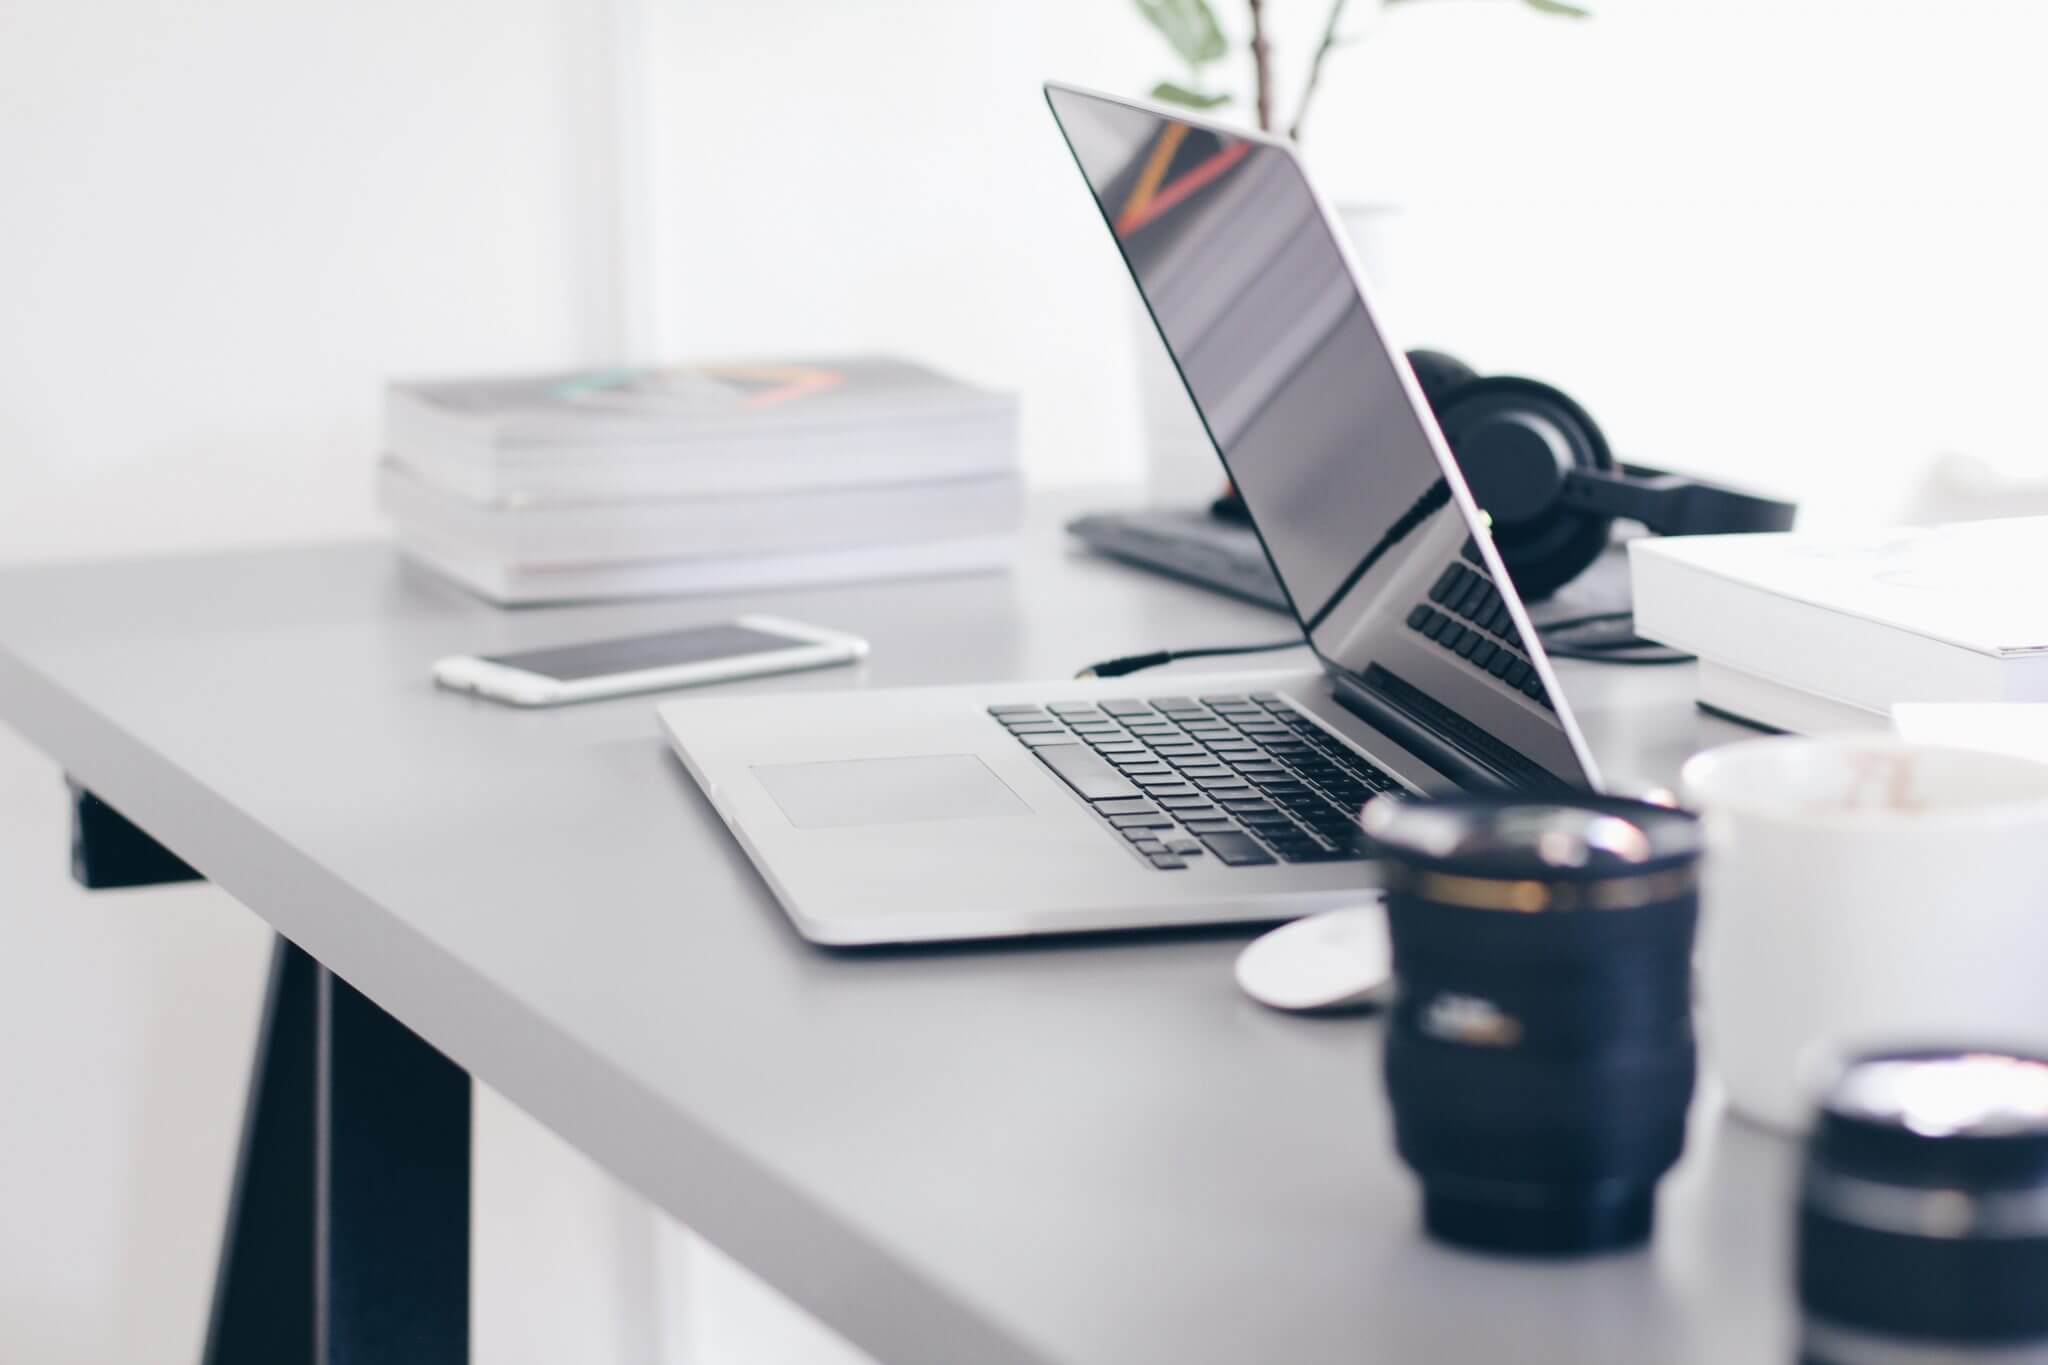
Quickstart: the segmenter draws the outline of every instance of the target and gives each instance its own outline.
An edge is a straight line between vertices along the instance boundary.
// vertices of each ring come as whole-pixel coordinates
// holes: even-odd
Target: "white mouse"
[[[1236,960],[1235,973],[1239,986],[1253,999],[1272,1008],[1300,1013],[1361,1009],[1381,1002],[1392,974],[1392,955],[1383,902],[1378,892],[1367,892],[1368,904],[1312,915],[1271,930],[1248,945]]]

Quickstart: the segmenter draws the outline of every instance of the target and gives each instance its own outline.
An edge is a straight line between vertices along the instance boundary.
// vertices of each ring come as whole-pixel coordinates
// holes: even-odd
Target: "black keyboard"
[[[995,705],[989,714],[1068,784],[1141,857],[1158,869],[1183,869],[1195,858],[1208,857],[1228,866],[1349,861],[1368,856],[1357,816],[1364,803],[1376,794],[1405,791],[1396,779],[1346,746],[1276,694],[1258,693],[1246,696],[1162,697],[1145,700]]]
[[[1418,604],[1407,617],[1408,627],[1549,710],[1554,708],[1533,666],[1527,660],[1524,646],[1499,593],[1485,571],[1477,551],[1469,542],[1464,555],[1468,563],[1452,562],[1431,587],[1428,601]]]

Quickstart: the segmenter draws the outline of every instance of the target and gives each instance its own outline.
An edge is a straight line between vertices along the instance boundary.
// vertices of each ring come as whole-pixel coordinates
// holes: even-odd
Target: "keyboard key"
[[[1407,623],[1410,628],[1419,631],[1423,629],[1431,619],[1432,613],[1429,607],[1425,604],[1419,604],[1408,614]]]
[[[1048,717],[1040,719],[1005,719],[1001,722],[1012,734],[1049,733],[1065,733],[1064,727],[1057,722]]]
[[[1269,692],[1251,693],[1251,700],[1267,706],[1285,705],[1285,699],[1279,694]]]
[[[1231,773],[1220,777],[1195,779],[1195,785],[1213,794],[1239,793],[1250,794],[1251,785]]]
[[[998,704],[987,707],[988,714],[995,716],[1030,714],[1043,714],[1044,708],[1037,704]]]
[[[1105,816],[1147,815],[1157,814],[1160,808],[1148,801],[1136,798],[1105,801],[1096,804],[1095,809]]]
[[[1090,802],[1139,796],[1140,791],[1105,760],[1082,744],[1074,743],[1041,746],[1035,750],[1037,756],[1084,799]]]
[[[1150,714],[1152,709],[1148,704],[1140,701],[1127,699],[1101,702],[1099,709],[1112,716],[1134,716]]]
[[[1534,671],[1526,661],[1516,659],[1510,666],[1505,678],[1509,685],[1518,688],[1522,688]]]
[[[1447,604],[1453,595],[1459,588],[1463,580],[1463,575],[1460,566],[1454,563],[1447,566],[1428,594],[1432,600],[1440,604]]]
[[[1148,752],[1143,745],[1131,740],[1119,738],[1115,739],[1092,739],[1088,741],[1097,752],[1107,756],[1127,756],[1142,755]]]
[[[1150,703],[1154,709],[1163,711],[1176,708],[1185,709],[1194,708],[1198,705],[1192,697],[1179,696],[1173,697],[1151,698]]]
[[[1141,832],[1148,836],[1131,841],[1133,848],[1146,855],[1167,851],[1165,843],[1157,837],[1153,837],[1147,832]]]
[[[1205,836],[1218,833],[1233,831],[1238,828],[1233,822],[1226,819],[1186,819],[1183,825],[1192,833]]]
[[[1475,648],[1466,655],[1474,665],[1483,668],[1487,667],[1497,652],[1497,648],[1492,642],[1481,638]]]
[[[1183,869],[1188,865],[1184,859],[1169,852],[1159,852],[1150,854],[1150,861],[1155,867],[1166,870]]]
[[[1318,863],[1361,860],[1365,855],[1362,851],[1345,848],[1330,849],[1311,844],[1302,846],[1291,846],[1278,850],[1284,860],[1290,863]]]
[[[1057,715],[1065,716],[1078,715],[1092,715],[1101,714],[1099,709],[1093,702],[1066,702],[1049,704],[1045,709]]]
[[[1018,740],[1028,747],[1035,748],[1047,745],[1072,743],[1072,739],[1062,731],[1051,731],[1049,732],[1017,735]]]
[[[1212,760],[1204,763],[1185,763],[1178,765],[1184,777],[1199,782],[1206,778],[1229,778],[1233,771],[1227,766],[1216,763]]]
[[[1246,696],[1226,695],[1218,696],[1213,695],[1201,697],[1201,701],[1213,707],[1220,705],[1250,705],[1250,698]]]
[[[1175,795],[1192,795],[1198,790],[1175,775],[1163,777],[1146,777],[1135,779],[1136,785],[1143,789],[1157,801]]]
[[[1125,838],[1135,844],[1144,843],[1157,843],[1159,839],[1159,831],[1155,828],[1149,827],[1126,828],[1122,832]]]
[[[1456,648],[1456,652],[1462,657],[1470,658],[1476,650],[1484,641],[1484,636],[1468,630]]]
[[[1175,821],[1162,813],[1146,814],[1117,815],[1109,817],[1110,825],[1120,829],[1171,829]]]
[[[1261,799],[1255,798],[1226,798],[1217,803],[1237,818],[1244,818],[1251,814],[1264,813],[1279,814],[1274,806]]]
[[[1489,671],[1497,678],[1504,678],[1516,661],[1513,656],[1504,650],[1499,650],[1487,666]]]
[[[1458,628],[1449,617],[1433,612],[1423,627],[1423,634],[1429,639],[1441,641],[1447,632]]]
[[[1203,835],[1202,841],[1219,861],[1229,866],[1246,866],[1272,864],[1276,858],[1249,835],[1241,832],[1214,832]]]
[[[1204,849],[1197,840],[1182,838],[1167,840],[1167,847],[1169,851],[1182,857],[1203,855]]]
[[[1091,720],[1070,717],[1067,722],[1069,728],[1078,734],[1115,734],[1122,733],[1122,728],[1107,719]]]

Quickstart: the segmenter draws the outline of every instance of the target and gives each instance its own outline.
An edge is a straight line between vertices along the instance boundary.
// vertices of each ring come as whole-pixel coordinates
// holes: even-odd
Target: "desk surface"
[[[1054,528],[1067,503],[1042,506],[1013,575],[502,614],[400,562],[385,544],[353,544],[12,570],[0,575],[0,716],[257,913],[476,1075],[890,1365],[1290,1361],[1720,1362],[1787,1358],[1792,1337],[1788,1244],[1793,1149],[1699,1106],[1688,1157],[1667,1183],[1652,1249],[1582,1264],[1531,1264],[1454,1254],[1421,1239],[1412,1181],[1392,1153],[1373,1019],[1302,1021],[1265,1012],[1236,994],[1228,971],[1242,931],[835,956],[801,943],[660,737],[648,699],[526,714],[434,690],[426,668],[435,657],[662,628],[753,608],[859,632],[875,645],[864,667],[741,685],[776,691],[1062,677],[1089,661],[1150,646],[1272,639],[1277,617],[1064,549]],[[1564,664],[1564,683],[1612,780],[1668,780],[1686,753],[1733,732],[1694,713],[1688,669],[1626,670]]]

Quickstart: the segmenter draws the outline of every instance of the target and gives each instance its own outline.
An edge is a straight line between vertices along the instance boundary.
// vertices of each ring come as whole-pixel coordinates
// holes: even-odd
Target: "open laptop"
[[[804,935],[822,944],[853,945],[1284,918],[1353,901],[1374,876],[1356,813],[1374,795],[1486,786],[1541,790],[1595,785],[1594,766],[1533,629],[1407,364],[1383,336],[1336,224],[1289,145],[1130,101],[1049,84],[1053,114],[1237,487],[1319,667],[1311,670],[674,701],[659,711],[676,749]]]

